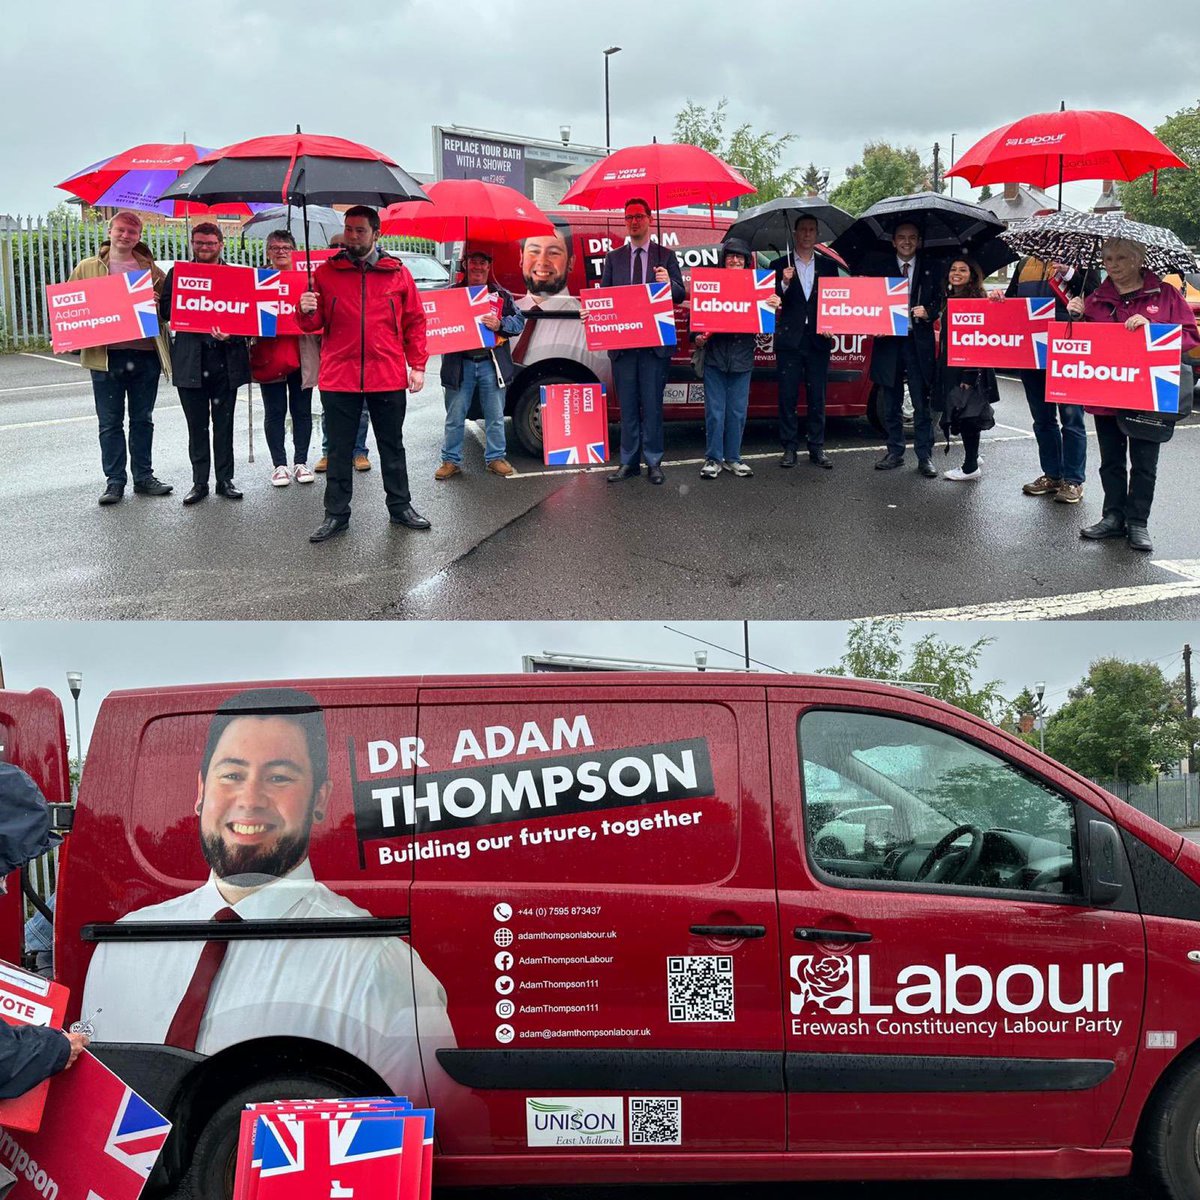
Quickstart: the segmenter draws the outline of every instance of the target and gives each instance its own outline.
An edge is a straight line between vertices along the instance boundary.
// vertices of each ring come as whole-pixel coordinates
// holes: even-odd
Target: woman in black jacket
[[[747,413],[756,334],[701,333],[694,336],[695,344],[703,350],[703,376],[705,401],[706,459],[699,473],[703,479],[714,479],[724,469],[739,477],[753,476],[752,468],[741,459],[741,444]],[[753,252],[748,244],[736,237],[723,242],[719,266],[726,269],[752,269],[755,264]],[[771,296],[772,307],[779,307],[779,296]]]
[[[999,398],[994,370],[987,368],[950,367],[947,363],[946,303],[940,315],[943,330],[938,357],[938,386],[943,412],[940,425],[946,434],[948,453],[950,434],[959,434],[964,448],[964,461],[961,467],[944,471],[943,478],[950,481],[978,480],[981,476],[978,454],[982,431],[995,426],[992,403]],[[951,260],[946,270],[945,302],[955,299],[986,299],[982,270],[974,260],[959,255]]]

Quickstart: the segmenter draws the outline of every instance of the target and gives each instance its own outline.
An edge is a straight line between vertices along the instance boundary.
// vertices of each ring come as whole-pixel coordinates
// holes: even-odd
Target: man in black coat
[[[243,493],[234,486],[234,411],[238,388],[250,381],[248,343],[245,337],[232,337],[217,330],[211,334],[179,333],[172,336],[171,360],[173,377],[188,426],[189,456],[192,464],[193,486],[182,501],[187,507],[208,496],[210,471],[215,465],[216,493],[232,500],[241,500]],[[194,226],[191,235],[192,260],[203,265],[220,263],[224,237],[216,223],[206,222]],[[168,273],[159,298],[159,317],[165,324],[170,322],[175,268]],[[212,452],[209,446],[210,411],[212,423]]]
[[[608,480],[614,483],[640,474],[640,462],[644,456],[651,484],[664,483],[661,461],[664,453],[663,400],[673,346],[658,346],[609,352],[621,413],[620,467]],[[607,287],[669,281],[674,304],[681,304],[687,295],[676,253],[650,240],[650,205],[643,199],[631,199],[626,203],[624,213],[629,242],[605,255],[600,286]]]
[[[895,469],[903,464],[906,446],[903,428],[903,399],[906,380],[914,409],[914,444],[920,473],[929,479],[938,477],[932,462],[934,431],[931,402],[936,366],[936,348],[933,323],[941,305],[943,283],[941,263],[921,252],[921,235],[916,225],[907,222],[897,225],[892,238],[893,252],[882,251],[865,258],[855,274],[866,276],[903,277],[910,280],[910,323],[907,337],[875,337],[873,345],[871,379],[881,389],[887,450],[875,464],[877,470]]]
[[[771,262],[776,278],[776,291],[783,299],[776,317],[774,344],[778,375],[779,436],[784,451],[779,466],[789,468],[796,464],[798,443],[797,407],[801,380],[806,386],[806,439],[810,462],[830,470],[834,463],[824,449],[826,388],[832,339],[816,331],[819,279],[839,277],[839,270],[833,260],[816,252],[819,225],[815,217],[803,214],[794,222],[794,251]]]

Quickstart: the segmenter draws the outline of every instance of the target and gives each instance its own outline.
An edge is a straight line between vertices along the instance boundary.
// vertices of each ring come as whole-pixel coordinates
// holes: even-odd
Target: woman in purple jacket
[[[1144,415],[1086,407],[1093,415],[1100,451],[1100,476],[1105,499],[1102,520],[1079,531],[1087,539],[1127,538],[1131,547],[1145,552],[1154,549],[1147,525],[1154,494],[1160,443],[1169,439],[1174,429],[1169,421],[1155,422],[1137,418]],[[1110,239],[1104,243],[1102,261],[1108,278],[1085,299],[1072,298],[1067,311],[1075,319],[1121,323],[1132,332],[1150,323],[1182,325],[1182,350],[1185,354],[1200,343],[1195,318],[1179,291],[1145,268],[1145,252],[1141,244],[1123,239]]]

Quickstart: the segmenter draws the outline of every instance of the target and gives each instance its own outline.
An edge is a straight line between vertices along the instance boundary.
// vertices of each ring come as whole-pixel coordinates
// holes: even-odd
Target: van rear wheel
[[[347,1093],[345,1086],[314,1077],[295,1076],[263,1080],[234,1094],[217,1109],[202,1130],[196,1142],[188,1171],[172,1196],[172,1200],[230,1200],[233,1192],[241,1113],[247,1103],[286,1099],[331,1099],[344,1097]]]
[[[1140,1135],[1141,1169],[1160,1194],[1172,1200],[1192,1200],[1200,1194],[1200,1060],[1194,1062],[1169,1081],[1155,1098],[1145,1117],[1145,1123]]]

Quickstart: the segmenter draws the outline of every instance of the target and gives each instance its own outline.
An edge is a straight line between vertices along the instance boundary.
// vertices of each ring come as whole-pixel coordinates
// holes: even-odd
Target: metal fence
[[[72,218],[64,219],[40,217],[17,218],[9,228],[0,228],[0,351],[47,345],[50,341],[45,286],[67,281],[76,263],[97,253],[108,232],[106,223]],[[169,262],[190,257],[189,230],[184,224],[146,225],[142,236],[157,261]],[[225,260],[234,265],[264,266],[264,240],[241,237],[226,230]],[[379,243],[387,249],[431,252],[433,243],[409,238],[385,237]]]
[[[1200,774],[1189,774],[1178,777],[1161,777],[1146,784],[1131,784],[1118,781],[1094,780],[1097,784],[1152,818],[1173,829],[1200,827]]]

